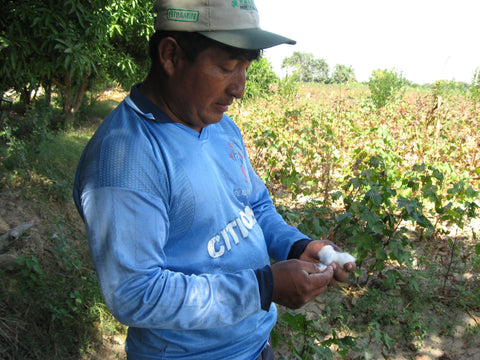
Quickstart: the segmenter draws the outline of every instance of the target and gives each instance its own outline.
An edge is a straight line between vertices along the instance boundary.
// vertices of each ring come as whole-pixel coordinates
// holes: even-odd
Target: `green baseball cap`
[[[157,15],[155,22],[155,30],[174,31],[197,32],[213,40],[236,48],[252,50],[269,48],[283,43],[294,45],[296,41],[274,33],[262,30],[259,25],[259,17],[257,9],[253,0],[157,0],[154,5],[154,11]]]

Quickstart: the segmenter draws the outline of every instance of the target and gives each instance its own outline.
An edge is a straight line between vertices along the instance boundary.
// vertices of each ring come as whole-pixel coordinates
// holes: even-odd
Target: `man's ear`
[[[175,39],[171,37],[167,37],[162,39],[158,45],[158,53],[160,65],[168,76],[172,76],[174,73],[178,64],[182,57],[182,51],[179,45]]]

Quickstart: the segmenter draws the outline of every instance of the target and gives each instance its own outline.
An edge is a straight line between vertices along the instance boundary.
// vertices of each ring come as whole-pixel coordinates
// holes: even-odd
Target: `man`
[[[155,5],[157,31],[150,41],[152,68],[144,82],[134,86],[129,96],[106,118],[84,151],[76,175],[74,197],[79,211],[86,224],[90,248],[106,303],[114,316],[129,327],[126,348],[128,359],[274,359],[268,340],[277,316],[274,302],[296,309],[321,294],[333,280],[344,281],[355,265],[351,263],[342,268],[335,264],[322,271],[317,267],[319,250],[328,242],[313,241],[286,223],[276,211],[266,188],[250,165],[241,135],[237,127],[225,113],[232,102],[243,96],[247,69],[263,48],[294,41],[258,28],[258,15],[253,1],[210,0],[158,0]]]

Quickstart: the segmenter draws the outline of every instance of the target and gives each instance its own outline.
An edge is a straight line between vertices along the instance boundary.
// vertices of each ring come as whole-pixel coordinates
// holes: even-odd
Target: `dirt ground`
[[[457,325],[452,333],[440,335],[442,331],[435,331],[425,337],[422,342],[410,343],[400,338],[394,339],[395,344],[384,357],[381,348],[371,343],[368,347],[371,352],[353,354],[347,359],[367,359],[416,360],[452,360],[457,359],[480,360],[480,335],[466,336],[468,327],[475,327],[480,325],[480,313],[466,312],[458,314],[450,314],[449,316],[455,317]],[[49,220],[35,204],[5,189],[0,189],[0,236],[19,224],[26,222],[34,222],[35,226],[29,230],[28,242],[23,242],[15,247],[17,252],[28,251],[43,252],[43,246],[42,239],[48,238],[48,235],[43,233]],[[95,359],[102,360],[126,359],[124,350],[125,336],[104,336],[102,346],[95,355],[90,354],[88,358],[84,357],[85,360],[91,360]],[[331,300],[330,296],[337,296],[330,294],[324,294],[300,310],[309,313],[320,314],[323,310],[326,302]],[[275,349],[277,359],[294,359],[284,344]],[[435,326],[443,321],[446,314],[438,313],[438,319],[432,318],[431,323]],[[82,226],[78,223],[73,226]],[[348,334],[355,337],[355,334]],[[340,359],[339,355],[335,357]]]
[[[465,313],[463,314],[451,314],[451,316],[456,317],[456,323],[460,323],[463,325],[457,325],[451,334],[437,335],[442,333],[439,327],[445,315],[439,315],[438,319],[431,319],[431,324],[434,329],[433,332],[425,337],[422,342],[411,342],[401,338],[394,338],[395,343],[390,350],[382,349],[379,344],[373,342],[368,344],[368,351],[348,355],[346,359],[355,360],[363,359],[368,360],[386,359],[394,360],[480,360],[480,336],[473,337],[467,335],[467,326],[478,326],[480,323],[480,313],[474,314]],[[320,314],[323,310],[329,294],[319,296],[315,301],[308,304],[300,311],[312,314]],[[276,350],[277,360],[281,359],[285,359],[289,360],[293,359],[286,346],[280,345]],[[366,345],[366,340],[362,338],[361,334],[348,334],[351,336],[357,337],[358,345]],[[343,358],[339,355],[334,355],[335,360]],[[347,334],[338,334],[340,337]]]
[[[402,339],[397,339],[398,343],[391,352],[387,355],[386,359],[393,360],[480,360],[480,342],[477,338],[474,343],[470,343],[464,339],[465,331],[465,327],[459,326],[455,331],[455,335],[447,336],[430,335],[422,343],[417,345],[402,343]],[[103,346],[100,351],[97,359],[114,360],[126,360],[124,348],[125,337],[114,336],[116,337],[104,337]],[[361,354],[361,353],[351,355],[346,359],[365,359],[371,360],[384,359],[380,347],[370,346],[370,352]],[[285,345],[281,344],[275,350],[277,360],[282,359],[293,360],[294,358],[289,352]],[[475,325],[477,321],[466,314],[465,319],[466,324]],[[319,302],[318,299],[306,307],[314,311]],[[337,354],[334,359],[343,359]]]
[[[387,353],[385,359],[382,353],[382,348],[373,344],[369,344],[369,351],[364,353],[350,354],[346,359],[353,359],[378,360],[382,359],[395,360],[480,360],[480,336],[472,340],[471,336],[466,337],[466,326],[479,326],[480,318],[480,314],[475,315],[465,313],[463,316],[463,326],[458,325],[455,329],[453,334],[449,335],[429,335],[420,343],[409,343],[401,339],[395,339],[396,345]],[[113,360],[117,359],[126,360],[124,349],[124,337],[114,336],[116,337],[105,337],[98,359]],[[317,312],[321,312],[324,305],[324,298],[320,297],[307,305],[302,311],[313,313]],[[292,360],[295,358],[290,354],[286,345],[281,344],[275,350],[277,360],[281,359]],[[336,359],[342,359],[341,355],[334,355]],[[433,318],[431,322],[436,322]]]

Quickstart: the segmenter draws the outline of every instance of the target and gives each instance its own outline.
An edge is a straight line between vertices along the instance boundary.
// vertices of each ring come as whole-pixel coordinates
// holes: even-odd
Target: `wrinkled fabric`
[[[134,87],[131,93],[101,125],[85,149],[79,164],[75,181],[74,198],[80,214],[85,221],[90,248],[106,304],[119,321],[129,326],[126,348],[129,360],[142,359],[255,359],[261,352],[276,321],[276,307],[272,304],[269,311],[262,311],[258,282],[254,271],[269,264],[270,259],[285,260],[294,241],[306,238],[297,229],[287,225],[276,211],[266,188],[252,168],[239,130],[228,116],[199,133],[181,124],[172,122]]]

